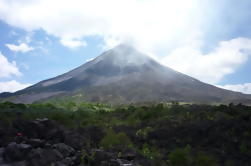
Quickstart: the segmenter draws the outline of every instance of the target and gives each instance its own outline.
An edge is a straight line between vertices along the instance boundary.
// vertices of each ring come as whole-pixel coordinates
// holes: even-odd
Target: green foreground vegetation
[[[180,105],[179,103],[165,104],[162,103],[148,106],[136,106],[134,105],[113,107],[108,105],[97,103],[79,103],[69,102],[57,103],[15,104],[7,102],[0,104],[0,120],[2,126],[11,125],[13,121],[18,119],[33,120],[39,118],[47,118],[55,121],[66,128],[74,130],[89,127],[95,127],[99,129],[104,133],[98,143],[95,142],[91,139],[86,143],[90,148],[113,149],[120,157],[121,153],[120,149],[127,148],[132,148],[157,166],[165,165],[172,166],[215,166],[222,165],[226,166],[243,165],[248,165],[251,161],[251,107],[245,106],[240,104],[236,105],[232,104],[226,105],[192,105],[186,104]],[[91,160],[92,155],[87,155],[88,159]],[[84,158],[87,154],[83,153]]]

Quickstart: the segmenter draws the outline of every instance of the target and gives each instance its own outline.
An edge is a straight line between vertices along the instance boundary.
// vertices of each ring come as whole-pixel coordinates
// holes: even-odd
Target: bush
[[[149,132],[153,131],[153,128],[151,127],[147,127],[143,129],[139,129],[136,133],[136,136],[142,139],[146,139],[148,135]]]
[[[150,146],[146,143],[145,143],[142,148],[141,153],[141,154],[149,159],[154,160],[156,162],[158,161],[159,162],[162,158],[161,152],[160,154],[158,150],[156,147],[152,147]]]
[[[107,130],[105,137],[101,140],[100,144],[102,147],[106,149],[111,148],[118,145],[128,146],[132,146],[132,144],[130,140],[126,134],[122,132],[121,132],[117,134],[113,131],[114,130],[110,128],[110,129]]]
[[[191,165],[192,161],[192,159],[190,153],[190,147],[188,146],[185,148],[178,148],[169,153],[168,157],[170,166],[187,166]]]
[[[196,157],[195,162],[195,166],[216,166],[218,165],[217,162],[213,157],[209,156],[202,152],[199,152]]]

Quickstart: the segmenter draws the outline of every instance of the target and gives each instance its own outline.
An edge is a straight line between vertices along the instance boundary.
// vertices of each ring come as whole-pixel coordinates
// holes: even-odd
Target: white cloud
[[[251,94],[251,83],[245,83],[243,84],[228,85],[224,85],[222,86],[218,85],[218,87],[234,91],[243,92],[241,93]]]
[[[14,92],[25,88],[29,86],[31,86],[31,84],[23,84],[18,82],[14,80],[10,81],[0,82],[0,93],[5,92]]]
[[[106,0],[104,1],[96,0],[19,0],[0,0],[0,18],[11,25],[26,29],[28,31],[42,29],[48,33],[60,38],[62,42],[65,46],[75,47],[85,45],[80,42],[83,37],[95,35],[101,36],[110,41],[109,38],[115,38],[119,41],[125,41],[130,40],[145,48],[160,46],[162,46],[168,42],[171,43],[177,40],[177,38],[182,38],[193,33],[193,31],[198,31],[195,27],[201,19],[198,12],[202,11],[199,5],[199,0],[133,0]]]
[[[214,84],[218,83],[225,75],[233,73],[240,66],[247,61],[248,57],[251,52],[251,40],[246,38],[238,38],[227,41],[220,42],[218,46],[211,52],[207,54],[203,54],[200,50],[200,48],[187,45],[178,48],[174,50],[167,56],[161,59],[160,62],[176,70],[194,77],[206,82]]]
[[[228,41],[220,42],[218,46],[210,53],[204,54],[202,50],[203,42],[203,28],[208,20],[206,18],[209,5],[203,1],[197,0],[107,0],[103,1],[97,0],[15,0],[0,0],[0,19],[11,25],[22,28],[28,31],[32,31],[42,29],[51,35],[58,37],[61,43],[66,47],[74,48],[86,45],[84,38],[90,36],[101,36],[105,43],[103,48],[109,48],[122,42],[129,42],[134,44],[137,48],[146,52],[152,55],[161,62],[179,71],[187,74],[206,82],[215,84],[219,82],[224,76],[235,72],[235,70],[247,60],[251,46],[250,39],[242,38],[238,38]],[[165,56],[164,58],[159,56]]]
[[[29,46],[25,43],[20,43],[19,45],[11,44],[6,44],[7,47],[11,50],[15,52],[22,52],[23,53],[28,52],[34,50],[34,48]]]
[[[19,70],[16,65],[16,62],[15,61],[11,62],[9,62],[7,58],[0,52],[0,78],[9,77],[14,75],[16,76],[20,76],[21,74]]]
[[[88,44],[84,41],[73,39],[64,39],[64,38],[60,40],[61,44],[67,47],[72,48],[76,48],[81,46],[85,46]]]

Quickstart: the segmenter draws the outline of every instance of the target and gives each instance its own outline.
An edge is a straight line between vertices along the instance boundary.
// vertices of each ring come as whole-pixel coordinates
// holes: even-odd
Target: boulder
[[[0,165],[2,165],[4,163],[3,154],[5,150],[5,148],[0,148]]]
[[[110,160],[116,157],[112,154],[113,153],[108,152],[98,149],[96,150],[95,150],[92,152],[96,155],[94,155],[95,160],[101,161],[105,161]]]
[[[31,149],[31,145],[25,144],[18,144],[15,142],[11,142],[6,148],[3,154],[4,159],[6,162],[10,162],[21,161],[27,158],[27,156]]]
[[[53,147],[54,148],[58,150],[64,157],[68,157],[74,154],[75,150],[71,147],[63,143],[57,143],[59,144],[54,144]]]
[[[25,161],[18,161],[20,162],[11,163],[10,166],[27,166],[27,162]]]
[[[142,157],[139,153],[132,149],[128,148],[127,149],[123,149],[121,153],[121,157],[120,155],[119,158],[122,159],[130,161],[134,160],[136,158],[141,158]]]
[[[111,165],[118,166],[115,164],[117,163],[113,161],[116,159],[116,155],[112,154],[114,153],[103,151],[105,150],[96,149],[92,151],[92,154],[94,154],[93,157],[93,161],[91,161],[91,165],[96,166],[109,166],[112,164],[110,163],[114,163]]]
[[[54,166],[57,161],[61,161],[64,157],[63,156],[58,150],[54,149],[47,149],[35,148],[37,149],[33,149],[29,154],[28,161],[29,166],[42,166],[54,164]]]
[[[57,124],[53,121],[46,118],[42,119],[37,119],[32,121],[22,120],[17,120],[13,122],[13,127],[25,137],[32,138],[42,139],[51,140],[55,142],[63,142],[65,137],[64,132],[59,126],[58,124]]]
[[[74,158],[69,157],[65,157],[67,158],[63,159],[61,163],[62,163],[68,166],[69,165],[73,165],[74,164],[73,159]]]
[[[119,166],[135,166],[129,161],[121,159],[117,159],[117,161],[119,164]]]
[[[86,138],[77,133],[72,132],[68,132],[70,133],[67,133],[67,137],[65,137],[65,144],[66,144],[72,147],[77,150],[81,150],[84,145],[85,142],[84,141],[85,139]]]
[[[45,141],[40,139],[34,139],[36,138],[32,139],[28,139],[26,142],[32,146],[33,148],[44,147]]]
[[[27,166],[27,162],[25,161],[17,161],[19,162],[9,163],[0,163],[0,166]]]
[[[94,145],[99,144],[103,137],[104,137],[105,133],[102,129],[103,128],[101,128],[97,126],[88,126],[90,127],[86,127],[86,133],[88,133],[90,139]]]
[[[69,165],[64,163],[64,162],[59,161],[55,163],[55,166],[70,166],[70,163]]]

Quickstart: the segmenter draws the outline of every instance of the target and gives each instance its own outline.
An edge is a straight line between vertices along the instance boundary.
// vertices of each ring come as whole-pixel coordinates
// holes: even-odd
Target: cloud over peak
[[[104,42],[103,48],[109,48],[123,42],[133,43],[137,48],[152,55],[163,64],[171,67],[179,71],[192,76],[207,83],[218,84],[224,76],[234,73],[240,66],[246,62],[249,57],[251,49],[251,40],[248,38],[239,38],[234,34],[231,40],[227,37],[223,41],[217,40],[214,48],[205,53],[202,47],[207,44],[206,39],[208,24],[213,24],[215,27],[215,20],[218,20],[217,31],[226,31],[228,25],[219,25],[226,22],[225,16],[221,18],[222,14],[221,6],[222,2],[214,1],[186,0],[104,0],[38,0],[0,0],[0,19],[4,21],[10,25],[30,31],[43,30],[49,35],[57,37],[62,45],[71,48],[75,48],[87,45],[84,38],[92,36],[98,36],[102,38]],[[27,52],[33,50],[33,48],[24,43],[17,45],[10,44],[6,45],[11,50],[16,51]],[[228,16],[231,22],[232,17]]]
[[[144,1],[138,0],[106,0],[104,1],[96,0],[22,0],[16,1],[4,0],[0,0],[0,18],[9,24],[18,27],[28,30],[28,31],[42,29],[49,34],[59,37],[63,45],[72,47],[73,46],[80,46],[85,45],[79,40],[87,36],[98,35],[107,38],[115,38],[119,41],[127,40],[129,38],[139,44],[148,46],[169,40],[174,37],[178,37],[182,33],[191,32],[192,27],[190,26],[197,24],[198,18],[196,21],[191,19],[195,15],[198,10],[198,0],[175,0],[148,0]]]

